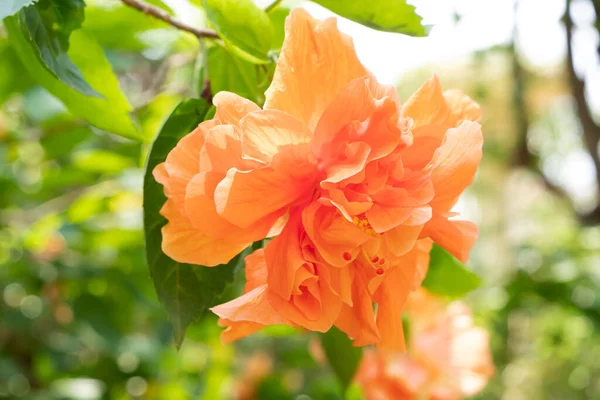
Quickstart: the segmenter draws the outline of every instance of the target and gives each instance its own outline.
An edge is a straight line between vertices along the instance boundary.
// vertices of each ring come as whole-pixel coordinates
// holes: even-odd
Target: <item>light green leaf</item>
[[[253,63],[269,63],[268,53],[271,48],[274,34],[270,19],[265,12],[254,4],[252,0],[201,0],[208,18],[215,28],[220,37],[224,40],[225,44],[233,50],[237,55]]]
[[[83,118],[96,127],[121,136],[142,141],[142,137],[138,132],[129,115],[131,107],[128,101],[120,90],[118,81],[102,49],[94,39],[88,36],[80,30],[74,31],[70,38],[69,56],[82,72],[85,79],[103,95],[104,99],[88,97],[71,88],[54,77],[40,62],[34,51],[21,31],[16,17],[9,17],[4,20],[11,44],[29,73],[36,81],[64,103],[71,113],[79,117]]]
[[[22,8],[33,3],[35,0],[2,0],[0,3],[0,20],[6,17],[11,16],[15,14]]]
[[[396,33],[400,33],[412,36],[427,36],[427,30],[421,23],[422,19],[416,12],[414,6],[408,4],[407,0],[358,0],[354,1],[340,0],[313,0],[313,1],[344,17],[366,26],[377,30]]]
[[[131,159],[116,153],[103,150],[83,150],[73,154],[73,165],[80,170],[96,173],[109,174],[116,174],[129,167],[135,167],[135,163]]]
[[[207,59],[208,79],[210,80],[212,92],[216,94],[221,91],[229,91],[251,100],[260,105],[264,103],[264,93],[270,83],[272,66],[259,65],[253,64],[237,56],[221,46],[216,45],[209,48],[207,52]]]
[[[481,285],[481,279],[474,273],[466,268],[462,263],[440,246],[434,244],[430,254],[430,265],[425,279],[423,283],[423,287],[433,293],[442,296],[450,298],[460,298]]]
[[[172,323],[177,347],[181,345],[188,325],[199,318],[212,305],[216,298],[234,278],[235,272],[242,263],[246,254],[244,251],[227,264],[211,268],[175,262],[162,252],[161,247],[162,238],[161,229],[167,221],[158,213],[166,200],[161,185],[154,180],[152,172],[156,165],[164,161],[169,152],[181,138],[193,130],[198,124],[204,120],[211,105],[203,100],[191,99],[181,102],[167,120],[155,140],[147,160],[144,181],[144,221],[146,245],[146,254],[151,276],[160,301],[166,309]]]
[[[152,30],[166,28],[169,26],[164,22],[154,18],[150,18],[146,15],[130,7],[124,6],[108,9],[102,7],[89,5],[86,9],[86,16],[84,25],[82,29],[95,38],[105,48],[135,51],[142,51],[148,47],[147,43],[143,40],[143,33]]]
[[[346,334],[333,326],[329,331],[320,335],[322,345],[329,364],[340,382],[344,392],[345,392],[352,381],[362,358],[362,348],[353,346],[352,341],[348,338]]]
[[[166,11],[170,14],[173,15],[174,13],[172,9],[162,1],[160,0],[146,0],[147,3],[154,5]]]
[[[274,32],[274,36],[271,48],[277,50],[281,49],[284,40],[285,34],[285,21],[291,10],[287,8],[278,7],[269,13],[268,15],[273,27]]]
[[[78,28],[83,18],[83,5],[71,7],[55,7],[52,2],[45,0],[32,7],[27,7],[19,13],[19,20],[22,31],[26,33],[26,37],[41,62],[52,75],[72,88],[87,96],[102,97],[87,83],[78,67],[72,62],[67,53],[69,37],[73,29]],[[69,22],[70,18],[79,22]]]

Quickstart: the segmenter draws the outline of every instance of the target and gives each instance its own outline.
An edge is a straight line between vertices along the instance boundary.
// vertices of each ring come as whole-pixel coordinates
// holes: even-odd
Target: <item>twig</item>
[[[120,0],[125,4],[155,18],[159,19],[175,27],[180,30],[188,32],[193,34],[200,39],[205,38],[217,38],[219,37],[217,33],[213,31],[194,27],[186,24],[174,18],[165,11],[160,8],[144,2],[140,0]]]
[[[209,79],[205,79],[203,83],[203,86],[200,95],[201,98],[205,100],[209,103],[212,103],[213,95],[211,89],[210,81]]]

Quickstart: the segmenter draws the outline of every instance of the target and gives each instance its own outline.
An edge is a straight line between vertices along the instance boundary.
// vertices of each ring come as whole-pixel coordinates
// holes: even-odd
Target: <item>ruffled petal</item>
[[[183,212],[184,207],[186,186],[189,182],[200,170],[199,162],[201,149],[204,144],[204,139],[209,129],[216,125],[213,120],[202,122],[196,129],[182,138],[167,156],[166,160],[163,164],[163,169],[159,178],[165,187],[165,194],[174,201],[175,205]],[[164,175],[166,171],[168,178]]]
[[[347,334],[353,340],[355,346],[362,346],[379,342],[380,336],[378,328],[375,322],[375,315],[373,309],[373,302],[367,287],[367,282],[360,268],[356,268],[353,274],[352,295],[352,308],[344,303],[338,318],[335,322],[335,326]]]
[[[440,126],[444,125],[450,114],[450,110],[444,97],[438,76],[434,74],[434,76],[423,84],[404,104],[402,110],[402,116],[412,118],[413,122],[413,129],[416,137],[418,128],[429,125],[435,125]]]
[[[355,224],[350,222],[340,214],[336,208],[324,205],[314,201],[312,204],[305,208],[302,214],[303,224],[307,234],[318,250],[320,254],[326,262],[334,266],[341,266],[349,264],[358,254],[360,245],[373,237],[362,230]]]
[[[291,12],[286,21],[286,31],[285,40],[280,54],[272,83],[266,93],[265,109],[279,109],[300,119],[312,130],[316,125],[324,110],[341,89],[354,79],[368,74],[357,58],[351,38],[339,32],[335,17],[322,21],[315,20],[304,9],[296,8]]]
[[[313,144],[313,151],[317,157],[326,163],[335,165],[337,158],[344,154],[345,148],[349,143],[360,142],[367,144],[370,149],[367,159],[372,160],[380,158],[392,152],[403,138],[402,126],[399,122],[399,113],[400,103],[395,88],[390,85],[379,85],[373,76],[367,76],[352,81],[339,93],[325,111],[316,128]]]
[[[443,144],[436,151],[430,164],[432,172],[431,178],[434,186],[435,197],[431,204],[435,211],[448,212],[456,202],[461,194],[473,181],[482,156],[483,137],[480,124],[473,122],[465,121],[459,127],[447,130]]]
[[[267,162],[271,162],[276,155],[286,151],[286,156],[298,161],[306,160],[308,147],[301,144],[308,144],[312,139],[312,133],[304,123],[291,115],[278,110],[262,110],[249,114],[243,118],[240,124],[241,130],[243,137],[243,148],[244,156]],[[297,151],[296,155],[292,151]]]
[[[269,325],[285,324],[290,325],[289,321],[283,318],[270,304],[267,299],[267,285],[261,285],[239,297],[226,303],[211,308],[211,310],[221,318],[220,325],[228,327],[222,334],[221,341],[225,343],[235,340],[253,333]]]
[[[234,93],[223,91],[216,94],[213,99],[213,103],[216,107],[216,111],[214,119],[223,124],[229,124],[238,127],[242,118],[249,113],[260,110],[260,107],[251,101],[244,98]]]
[[[162,228],[162,251],[171,258],[178,262],[194,264],[206,266],[214,266],[228,262],[245,248],[247,244],[232,243],[210,237],[199,231],[190,223],[188,218],[180,213],[175,203],[171,200],[167,200],[160,212],[169,222]]]
[[[477,239],[478,235],[478,227],[473,223],[468,221],[454,220],[449,220],[442,216],[435,216],[425,227],[422,236],[429,237],[434,241],[453,255],[459,260],[464,263],[468,261],[470,251]]]

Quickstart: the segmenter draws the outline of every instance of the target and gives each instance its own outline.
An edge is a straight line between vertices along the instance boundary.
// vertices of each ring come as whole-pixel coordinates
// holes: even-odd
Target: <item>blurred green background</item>
[[[521,0],[516,8],[511,0],[414,0],[432,29],[428,38],[412,38],[372,31],[345,20],[339,26],[354,37],[361,60],[382,80],[395,82],[404,101],[433,71],[439,74],[445,88],[459,87],[482,104],[485,142],[483,161],[477,180],[459,203],[461,212],[480,226],[481,234],[468,264],[486,283],[465,300],[474,308],[477,323],[490,331],[497,373],[477,399],[600,399],[600,213],[598,144],[600,136],[599,0],[572,0],[567,18],[565,0]],[[0,371],[0,398],[49,399],[335,399],[335,379],[327,367],[318,362],[312,334],[277,326],[228,346],[221,345],[215,316],[207,315],[191,326],[181,350],[176,352],[167,316],[158,302],[145,262],[141,212],[143,164],[149,146],[120,138],[93,127],[70,114],[59,100],[34,82],[7,41],[6,31],[0,26]],[[87,1],[84,29],[100,42],[134,111],[133,116],[145,138],[152,138],[180,100],[199,94],[201,46],[192,37],[114,1]],[[164,1],[185,19],[202,25],[202,11],[186,0]],[[309,11],[319,17],[331,15],[324,8],[307,3]],[[224,297],[232,297],[239,288],[233,285]]]

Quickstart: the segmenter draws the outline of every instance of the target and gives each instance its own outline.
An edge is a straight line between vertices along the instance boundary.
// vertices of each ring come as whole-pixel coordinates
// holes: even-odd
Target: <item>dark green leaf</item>
[[[212,268],[175,262],[162,252],[161,247],[162,238],[161,229],[167,222],[158,212],[166,200],[161,185],[154,180],[152,172],[156,165],[164,161],[168,153],[181,138],[193,130],[205,117],[211,105],[203,100],[191,99],[179,104],[167,120],[155,140],[148,156],[144,181],[144,220],[147,258],[151,276],[160,301],[166,309],[173,326],[176,344],[179,348],[183,340],[185,331],[189,324],[201,317],[208,307],[212,306],[215,299],[225,288],[228,283],[233,281],[236,269],[247,253],[243,252],[226,265],[222,265]]]
[[[270,83],[271,77],[271,65],[259,65],[253,64],[237,56],[221,46],[216,45],[209,48],[207,52],[207,60],[208,78],[211,83],[211,89],[215,94],[221,91],[229,91],[251,100],[259,104],[264,103],[264,93]]]
[[[445,297],[454,298],[461,297],[480,286],[481,282],[480,278],[474,273],[469,270],[458,260],[444,249],[437,245],[434,245],[430,254],[430,266],[422,286],[431,292]]]
[[[241,57],[253,63],[269,63],[268,53],[271,48],[274,34],[272,25],[266,13],[255,5],[252,0],[201,0],[208,18],[215,28],[220,37],[224,40],[225,44]]]
[[[405,0],[360,0],[356,1],[338,0],[312,0],[315,2],[344,17],[374,29],[384,31],[404,34],[414,36],[426,36],[427,32],[426,28],[421,23],[422,19],[415,11],[415,7],[411,5]]]
[[[330,366],[340,382],[344,391],[348,388],[356,372],[362,357],[362,348],[353,346],[352,342],[347,335],[335,327],[333,327],[327,332],[320,335],[322,345]]]
[[[128,114],[131,110],[131,106],[119,88],[119,83],[102,49],[94,39],[88,36],[80,30],[73,32],[70,38],[69,56],[82,72],[85,79],[97,88],[105,99],[85,96],[54,77],[40,62],[33,49],[19,27],[17,17],[8,17],[4,21],[9,37],[10,42],[30,75],[41,85],[64,103],[73,114],[85,119],[91,124],[99,128],[132,139],[143,140]]]
[[[84,10],[85,4],[83,0],[39,0],[34,7],[30,7],[38,10],[42,19],[42,21],[49,34],[57,39],[58,43],[64,51],[68,51],[69,38],[70,34],[75,30],[80,28],[84,20]]]
[[[27,5],[32,4],[34,0],[2,0],[0,3],[0,20],[8,16],[11,16],[15,14],[22,8]]]
[[[80,0],[72,0],[59,6],[49,0],[43,0],[34,6],[23,9],[19,14],[19,20],[22,31],[41,62],[49,72],[61,81],[76,90],[88,96],[103,97],[86,82],[78,67],[72,62],[67,53],[69,45],[69,36],[73,30],[79,28],[83,19],[83,3],[79,4]],[[74,2],[73,8],[69,5]]]

